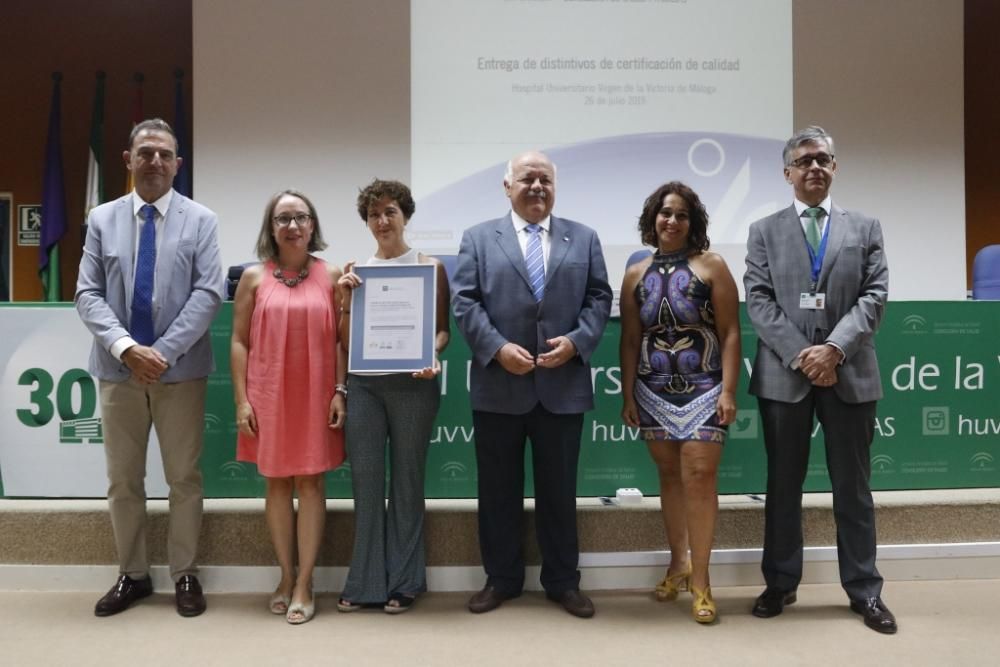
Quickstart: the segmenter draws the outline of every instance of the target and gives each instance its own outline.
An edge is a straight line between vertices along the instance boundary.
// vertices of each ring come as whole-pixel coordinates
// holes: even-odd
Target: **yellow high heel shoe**
[[[655,598],[659,601],[674,601],[677,597],[680,590],[689,590],[692,570],[692,566],[689,560],[686,567],[683,571],[672,574],[665,574],[665,577],[656,586],[654,592]]]
[[[692,606],[692,615],[697,622],[703,624],[712,624],[717,618],[717,609],[711,594],[711,587],[707,586],[704,590],[700,590],[694,587],[689,587],[694,599]]]

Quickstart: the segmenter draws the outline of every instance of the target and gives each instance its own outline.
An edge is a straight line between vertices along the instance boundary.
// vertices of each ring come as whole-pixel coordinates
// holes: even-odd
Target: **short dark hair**
[[[787,167],[791,165],[791,155],[794,150],[803,144],[819,141],[824,141],[827,145],[832,156],[835,155],[834,143],[831,135],[823,128],[816,125],[812,125],[796,132],[786,143],[783,149],[782,157],[784,166]]]
[[[688,206],[689,212],[689,226],[688,245],[692,250],[705,251],[711,246],[707,235],[708,213],[696,192],[684,183],[677,181],[671,181],[659,187],[645,200],[638,224],[642,243],[649,246],[658,247],[656,229],[656,218],[665,197],[670,194],[675,194],[684,199]]]
[[[307,249],[310,253],[325,249],[327,245],[323,238],[320,225],[320,221],[314,205],[306,195],[296,189],[284,189],[271,196],[265,208],[261,227],[255,248],[257,257],[262,261],[275,260],[278,255],[278,247],[272,231],[272,220],[275,208],[280,199],[285,196],[292,196],[298,198],[306,204],[313,221],[313,231]]]
[[[357,209],[361,219],[367,222],[368,216],[368,209],[374,204],[385,198],[396,201],[405,219],[409,220],[415,211],[415,204],[410,189],[403,183],[393,180],[383,180],[375,178],[372,182],[360,190],[357,200]]]
[[[128,150],[131,151],[134,145],[135,140],[140,133],[144,131],[161,131],[167,133],[174,139],[175,145],[175,152],[179,151],[179,143],[176,134],[167,122],[159,118],[153,118],[144,120],[136,124],[130,133],[128,143]]]

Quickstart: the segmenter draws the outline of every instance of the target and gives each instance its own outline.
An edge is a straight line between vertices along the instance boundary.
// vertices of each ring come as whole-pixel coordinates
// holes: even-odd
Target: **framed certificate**
[[[350,330],[348,372],[373,373],[414,372],[434,365],[434,353],[436,298],[436,268],[434,264],[355,265],[354,271],[362,280],[361,285],[353,290],[350,310],[352,316]]]

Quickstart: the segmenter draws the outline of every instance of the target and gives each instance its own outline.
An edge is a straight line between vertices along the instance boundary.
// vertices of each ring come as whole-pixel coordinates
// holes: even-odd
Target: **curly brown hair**
[[[367,223],[369,207],[385,198],[396,201],[405,219],[409,221],[415,210],[415,204],[410,189],[403,183],[393,180],[383,180],[375,178],[371,183],[359,191],[357,202],[357,210],[362,220]]]
[[[670,194],[675,194],[684,199],[688,206],[689,212],[689,224],[688,247],[693,250],[700,251],[708,250],[710,243],[707,233],[708,219],[708,213],[696,192],[684,183],[677,181],[672,181],[658,187],[645,201],[638,223],[642,244],[658,248],[657,236],[655,227],[657,214],[661,210],[664,198]]]

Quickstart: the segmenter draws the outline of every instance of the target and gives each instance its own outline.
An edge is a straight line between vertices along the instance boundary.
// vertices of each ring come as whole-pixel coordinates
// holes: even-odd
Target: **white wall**
[[[293,185],[314,198],[330,248],[321,255],[339,263],[371,254],[373,243],[353,208],[357,189],[375,176],[410,180],[409,0],[194,0],[194,155],[196,196],[220,214],[224,263],[250,261],[264,203],[273,191]],[[962,0],[795,0],[794,5],[794,126],[820,123],[835,135],[840,170],[833,194],[839,204],[878,216],[883,222],[891,268],[891,299],[959,299],[965,296]],[[624,260],[635,247],[605,247],[613,284],[621,280]],[[743,275],[743,253],[738,247],[723,249],[735,276]],[[498,183],[496,206],[498,216],[506,207]]]

